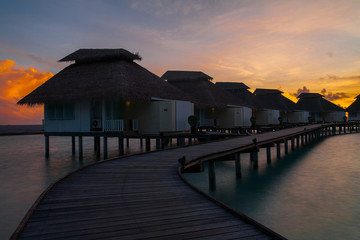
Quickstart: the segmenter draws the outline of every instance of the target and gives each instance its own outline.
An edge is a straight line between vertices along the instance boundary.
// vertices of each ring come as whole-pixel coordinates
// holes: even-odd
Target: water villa
[[[266,121],[263,123],[268,124],[297,123],[306,123],[308,120],[309,112],[298,109],[296,104],[292,101],[282,95],[282,91],[275,89],[259,89],[259,88],[254,91],[254,93],[262,109],[256,112],[256,119],[261,121],[262,117],[267,115]]]
[[[215,85],[220,87],[225,90],[232,93],[233,94],[238,98],[240,98],[242,102],[246,103],[251,109],[255,110],[260,108],[260,104],[256,98],[254,94],[249,91],[250,87],[241,82],[217,82]]]
[[[163,74],[162,78],[173,85],[191,96],[191,100],[194,104],[195,114],[200,120],[200,126],[205,127],[233,128],[240,127],[246,127],[250,126],[251,108],[246,103],[232,95],[230,95],[225,91],[211,82],[212,78],[203,72],[197,71],[168,71]]]
[[[348,120],[351,121],[359,121],[360,119],[360,96],[359,94],[356,98],[356,99],[346,110],[347,113],[348,111]]]
[[[97,131],[108,132],[125,132],[152,133],[185,131],[190,130],[186,120],[193,112],[193,105],[186,99],[185,94],[170,84],[165,82],[157,76],[134,62],[136,60],[142,60],[140,56],[123,49],[80,49],[59,61],[76,61],[58,73],[42,85],[19,101],[18,104],[26,105],[44,104],[44,132],[93,132]]]
[[[339,122],[344,121],[345,114],[345,110],[331,102],[323,98],[323,96],[317,93],[302,93],[298,96],[299,100],[296,104],[298,109],[303,109],[301,110],[309,111],[310,115],[310,121],[321,122]]]

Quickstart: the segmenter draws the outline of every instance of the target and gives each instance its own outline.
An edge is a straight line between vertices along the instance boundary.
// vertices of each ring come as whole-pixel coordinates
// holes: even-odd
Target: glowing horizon
[[[44,73],[34,68],[27,68],[17,67],[14,61],[8,59],[3,61],[0,60],[0,89],[1,93],[0,102],[0,113],[2,117],[0,120],[0,125],[27,124],[40,124],[43,117],[43,106],[28,107],[26,106],[20,106],[16,104],[19,100],[28,94],[53,76],[51,72]],[[325,88],[319,93],[321,94],[330,101],[345,108],[351,104],[354,100],[349,97],[346,93],[342,92],[335,94],[331,92],[327,92]],[[292,92],[284,92],[283,95],[293,101],[297,103],[297,96],[302,92],[313,92],[305,86],[297,89]],[[243,82],[247,85],[249,83]],[[348,101],[344,101],[345,98]],[[270,88],[271,89],[277,89],[275,88]]]

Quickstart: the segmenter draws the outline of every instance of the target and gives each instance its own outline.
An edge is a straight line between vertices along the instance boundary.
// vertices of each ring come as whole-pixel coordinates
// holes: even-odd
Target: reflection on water
[[[27,211],[38,197],[49,185],[69,172],[82,166],[95,162],[99,160],[94,154],[93,144],[93,138],[89,137],[83,137],[83,143],[84,159],[80,161],[78,155],[72,156],[71,149],[71,137],[50,137],[50,158],[45,160],[44,153],[44,136],[38,135],[28,135],[24,136],[0,136],[0,239],[8,239],[15,229]],[[110,158],[118,156],[118,143],[117,138],[108,138],[108,147],[109,151],[108,156]],[[130,139],[129,148],[125,148],[126,153],[140,151],[139,139]],[[152,148],[156,144],[152,141]]]
[[[266,163],[266,151],[262,150],[259,155],[259,171],[255,171],[250,167],[249,154],[242,154],[241,159],[243,178],[235,179],[235,169],[233,161],[216,163],[216,172],[217,190],[209,193],[226,204],[251,217],[270,228],[291,239],[360,239],[360,134],[329,137],[313,145],[296,151],[277,161],[273,150],[272,163],[269,167]],[[186,178],[203,190],[208,192],[207,168],[202,174],[185,174]]]

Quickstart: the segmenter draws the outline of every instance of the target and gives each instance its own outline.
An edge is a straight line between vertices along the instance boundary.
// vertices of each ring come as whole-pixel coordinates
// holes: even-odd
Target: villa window
[[[120,119],[121,113],[120,115],[121,106],[120,102],[113,102],[107,101],[105,104],[105,119],[108,120],[113,120]]]
[[[66,103],[62,104],[46,104],[45,106],[46,114],[46,118],[50,120],[70,120],[74,119],[74,104],[69,103]]]

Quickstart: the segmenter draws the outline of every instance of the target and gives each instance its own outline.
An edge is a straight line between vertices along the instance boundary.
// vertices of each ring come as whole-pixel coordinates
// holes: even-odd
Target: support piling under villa
[[[285,154],[289,152],[287,141],[291,141],[291,151],[319,137],[323,137],[343,133],[358,132],[359,123],[339,124],[310,125],[254,135],[229,139],[184,147],[127,156],[97,163],[75,171],[52,185],[42,194],[26,216],[13,235],[11,239],[191,239],[283,239],[285,238],[251,219],[231,209],[211,198],[204,193],[195,191],[187,186],[181,177],[181,171],[192,167],[205,161],[209,161],[209,188],[216,189],[216,172],[213,164],[216,160],[230,155],[235,156],[235,163],[234,177],[241,177],[241,166],[240,153],[245,152],[251,152],[253,166],[255,170],[259,163],[257,153],[261,147],[267,148],[267,164],[271,163],[271,147],[276,146],[280,158],[280,144],[284,144]],[[183,157],[186,161],[179,166],[178,159]]]

